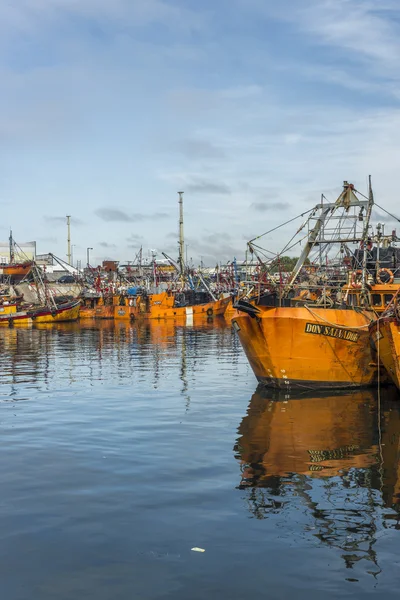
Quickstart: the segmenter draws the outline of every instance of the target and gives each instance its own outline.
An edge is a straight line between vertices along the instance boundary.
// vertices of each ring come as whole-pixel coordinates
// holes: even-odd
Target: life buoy
[[[214,308],[209,307],[211,308],[206,309],[208,310],[206,311],[208,316],[212,316],[214,312],[213,309]]]
[[[362,287],[362,285],[361,281],[357,280],[357,276],[362,275],[362,271],[360,270],[356,270],[358,271],[353,271],[351,279],[351,286],[352,288],[356,288],[358,289]]]
[[[376,278],[377,282],[380,284],[389,284],[393,283],[394,279],[394,275],[392,271],[390,269],[386,268],[380,268],[377,273]],[[386,273],[390,276],[388,281],[382,281],[381,276],[382,273]]]

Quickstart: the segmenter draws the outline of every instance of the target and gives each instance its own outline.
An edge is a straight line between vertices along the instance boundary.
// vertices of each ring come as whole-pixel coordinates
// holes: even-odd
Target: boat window
[[[393,294],[384,294],[384,303],[386,307],[391,301],[393,297]]]
[[[382,299],[381,294],[372,294],[372,305],[375,306],[381,306],[382,304]]]

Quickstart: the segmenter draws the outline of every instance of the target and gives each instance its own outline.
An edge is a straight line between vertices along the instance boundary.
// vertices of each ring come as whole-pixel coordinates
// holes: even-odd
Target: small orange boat
[[[196,318],[211,318],[217,316],[223,316],[230,301],[230,297],[225,297],[218,300],[194,304],[185,304],[184,294],[170,291],[160,293],[138,296],[127,301],[124,306],[120,305],[114,307],[114,317],[118,320],[131,320],[137,318],[157,319]]]
[[[3,275],[10,276],[15,280],[19,281],[23,278],[30,273],[33,264],[32,261],[28,261],[21,263],[12,263],[5,265],[1,267]]]

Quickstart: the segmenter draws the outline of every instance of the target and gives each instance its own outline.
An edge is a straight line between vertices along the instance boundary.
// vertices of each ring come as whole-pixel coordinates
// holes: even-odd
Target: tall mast
[[[12,234],[12,230],[10,228],[9,244],[10,262],[10,263],[14,263],[14,257],[15,259],[14,250],[14,246]]]
[[[367,262],[368,242],[368,238],[369,226],[372,210],[374,204],[374,200],[371,181],[371,175],[369,175],[369,185],[368,204],[364,223],[363,240],[363,261],[362,276],[361,295],[366,301],[367,293],[366,289],[367,277]]]
[[[68,264],[71,264],[71,249],[70,230],[70,220],[71,216],[69,215],[66,216],[67,220],[67,258]]]
[[[179,265],[181,276],[185,275],[184,274],[184,229],[183,224],[184,226],[183,219],[183,191],[178,192],[179,196]]]

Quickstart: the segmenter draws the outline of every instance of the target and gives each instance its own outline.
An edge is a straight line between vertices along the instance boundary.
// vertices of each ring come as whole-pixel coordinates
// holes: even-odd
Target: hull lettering
[[[305,328],[305,333],[312,334],[321,335],[341,339],[345,341],[354,342],[358,342],[360,335],[356,332],[341,328],[337,327],[331,326],[315,323],[306,323]]]

